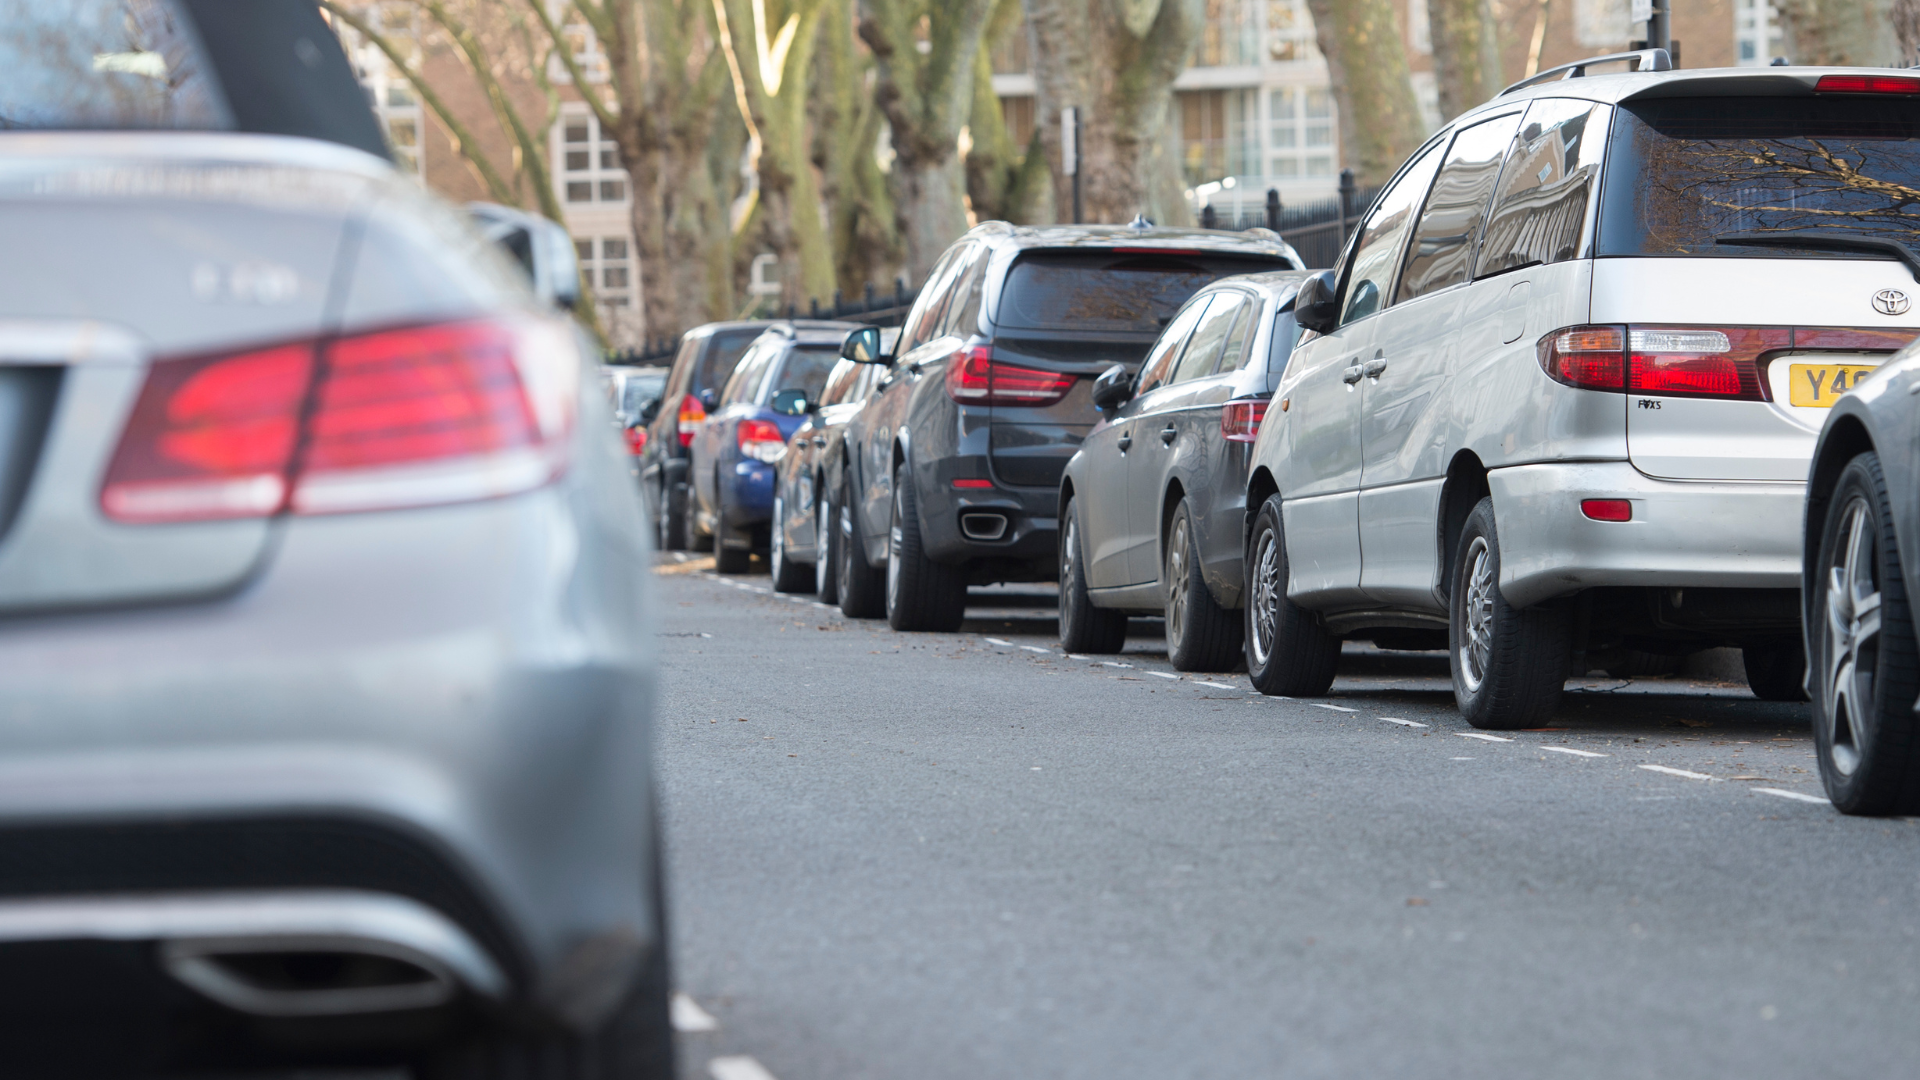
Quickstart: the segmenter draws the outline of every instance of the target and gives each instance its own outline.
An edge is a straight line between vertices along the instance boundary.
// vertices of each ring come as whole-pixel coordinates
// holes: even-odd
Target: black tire
[[[850,486],[843,486],[837,505],[838,511],[836,575],[839,587],[839,604],[843,614],[853,618],[877,618],[886,614],[884,571],[869,564],[857,515],[858,507]]]
[[[1464,525],[1450,572],[1449,659],[1457,705],[1472,727],[1491,730],[1514,730],[1540,726],[1558,705],[1571,661],[1571,618],[1566,604],[1547,602],[1519,610],[1510,606],[1499,589],[1500,553],[1491,497],[1479,501]]]
[[[1743,665],[1750,690],[1759,700],[1779,702],[1803,702],[1808,700],[1803,684],[1806,668],[1804,645],[1798,639],[1743,648],[1742,653]]]
[[[816,502],[815,535],[814,589],[818,602],[831,605],[839,602],[838,578],[839,544],[836,512],[830,494],[822,482],[817,482],[814,489]]]
[[[714,524],[711,541],[715,557],[715,570],[720,573],[733,574],[744,574],[751,571],[751,547],[730,547],[723,491],[717,473],[714,482]]]
[[[1249,676],[1256,689],[1269,696],[1310,697],[1326,694],[1336,677],[1341,640],[1327,633],[1312,613],[1296,605],[1285,596],[1288,573],[1280,497],[1270,496],[1259,509],[1247,544],[1245,627],[1243,635]]]
[[[1204,579],[1195,529],[1188,500],[1182,497],[1169,524],[1163,560],[1162,586],[1166,597],[1165,609],[1166,639],[1169,659],[1175,670],[1195,672],[1226,672],[1237,666],[1243,646],[1244,626],[1240,614],[1217,604]]]
[[[1128,630],[1127,613],[1094,607],[1087,593],[1084,561],[1073,499],[1069,498],[1064,509],[1060,535],[1059,629],[1062,648],[1069,653],[1098,654],[1117,654],[1123,650]]]
[[[782,593],[803,593],[813,590],[814,575],[810,566],[795,562],[788,556],[785,538],[785,510],[783,496],[776,494],[773,506],[773,519],[770,532],[769,562],[773,590]]]
[[[925,557],[917,509],[917,501],[908,464],[903,463],[895,470],[889,536],[889,556],[885,581],[885,606],[889,626],[898,631],[954,632],[964,624],[967,595],[967,576],[965,567],[936,563]]]
[[[698,553],[714,552],[715,544],[713,534],[703,534],[699,532],[694,503],[696,497],[693,490],[693,483],[689,481],[687,492],[685,496],[681,518],[682,546],[685,550]]]
[[[657,512],[657,536],[660,549],[665,551],[686,550],[686,495],[684,490],[676,492],[672,484],[662,479],[656,504]]]
[[[1900,560],[1887,483],[1876,454],[1868,451],[1850,461],[1839,477],[1821,529],[1818,556],[1813,565],[1807,631],[1813,700],[1813,724],[1820,775],[1830,800],[1843,813],[1863,815],[1912,814],[1920,811],[1920,730],[1912,706],[1920,687],[1920,658]]]

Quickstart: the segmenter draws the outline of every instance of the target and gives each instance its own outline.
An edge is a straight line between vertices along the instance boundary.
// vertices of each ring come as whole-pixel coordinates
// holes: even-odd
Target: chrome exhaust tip
[[[960,515],[960,528],[966,538],[977,541],[997,541],[1003,538],[1008,530],[1008,520],[1003,514],[991,512],[971,512]]]
[[[175,979],[212,1000],[240,1012],[267,1017],[316,1017],[428,1009],[451,1001],[459,990],[455,977],[430,956],[389,942],[324,936],[177,939],[160,942],[160,964]]]

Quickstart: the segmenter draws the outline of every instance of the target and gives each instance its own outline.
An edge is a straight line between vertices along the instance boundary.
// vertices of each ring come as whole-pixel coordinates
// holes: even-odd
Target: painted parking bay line
[[[753,1057],[745,1055],[716,1057],[709,1062],[708,1072],[712,1080],[777,1080],[774,1076]]]
[[[1606,754],[1566,747],[1546,746],[1541,746],[1537,749],[1586,758],[1600,758],[1610,756]]]
[[[1176,680],[1180,677],[1175,674],[1155,671],[1146,671],[1143,673],[1165,679]]]
[[[1691,771],[1652,764],[1642,764],[1637,767],[1642,769],[1682,778],[1706,781],[1715,781],[1719,778],[1706,774]]]
[[[1099,662],[1104,666],[1119,668],[1131,669],[1133,665],[1118,662],[1108,661]]]
[[[1763,788],[1750,789],[1757,793],[1780,797],[1803,802],[1831,806],[1830,800],[1826,798],[1783,789]]]
[[[1397,725],[1413,728],[1425,728],[1430,726],[1426,724],[1398,718],[1381,716],[1377,718],[1383,721]]]
[[[986,637],[983,639],[992,644],[1008,647],[1013,647],[1013,642],[991,637]]]
[[[1195,685],[1231,690],[1241,689],[1232,685],[1218,682],[1206,681],[1196,681]]]
[[[1047,655],[1054,655],[1051,650],[1040,647],[1025,645],[1017,646],[1026,651]]]
[[[685,992],[673,994],[670,1004],[670,1015],[672,1026],[676,1031],[685,1033],[708,1032],[718,1030],[718,1021]]]
[[[1321,702],[1302,702],[1311,706],[1346,713],[1358,713],[1357,709]]]
[[[1474,732],[1455,732],[1455,736],[1490,742],[1501,743],[1509,743],[1514,741],[1513,739]]]

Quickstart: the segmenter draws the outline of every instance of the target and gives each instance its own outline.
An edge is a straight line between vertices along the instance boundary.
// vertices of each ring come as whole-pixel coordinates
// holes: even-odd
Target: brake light
[[[1681,397],[1710,397],[1757,401],[1768,399],[1756,362],[1765,354],[1793,347],[1791,327],[1712,327],[1580,326],[1560,330],[1541,338],[1538,347],[1539,359],[1548,376],[1565,384],[1587,389]]]
[[[1556,381],[1580,388],[1604,390],[1622,390],[1624,386],[1623,329],[1616,326],[1576,326],[1545,335],[1538,344],[1540,362],[1547,374]]]
[[[644,451],[648,438],[648,430],[643,426],[635,426],[624,429],[624,434],[630,454],[637,456]]]
[[[749,458],[768,463],[777,462],[784,456],[786,449],[786,439],[772,421],[755,419],[743,420],[737,429],[737,442],[741,452]]]
[[[707,419],[704,407],[698,398],[690,394],[684,396],[677,415],[677,430],[680,446],[690,447],[699,424]]]
[[[1914,94],[1920,94],[1920,80],[1912,77],[1880,75],[1823,75],[1816,81],[1815,92]]]
[[[1254,442],[1269,404],[1268,399],[1240,399],[1227,402],[1221,413],[1221,433],[1227,441]]]
[[[509,494],[546,484],[559,471],[578,378],[578,353],[566,333],[544,325],[479,321],[356,335],[316,345],[291,345],[235,356],[159,362],[152,367],[108,468],[100,496],[103,512],[115,521],[146,523],[268,516],[284,509],[309,514],[437,504]]]
[[[1044,407],[1058,403],[1074,385],[1077,376],[994,362],[991,346],[977,346],[954,354],[947,367],[946,386],[950,398],[962,404],[981,404],[993,406]]]

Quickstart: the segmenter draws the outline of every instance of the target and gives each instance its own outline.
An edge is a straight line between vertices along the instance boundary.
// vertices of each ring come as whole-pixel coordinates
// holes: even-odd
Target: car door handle
[[[1343,375],[1343,382],[1349,385],[1357,384],[1364,375],[1364,369],[1356,357],[1353,362],[1349,365]]]
[[[1132,444],[1130,434],[1124,434],[1117,439],[1117,446],[1123,453],[1129,449]]]
[[[1363,371],[1365,377],[1377,379],[1388,367],[1385,359],[1376,357],[1364,366]]]
[[[1164,445],[1169,445],[1173,442],[1177,435],[1177,428],[1170,424],[1159,432],[1160,439]]]
[[[827,439],[822,435],[816,435],[811,440],[813,445],[817,448],[824,448],[827,444]]]

